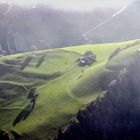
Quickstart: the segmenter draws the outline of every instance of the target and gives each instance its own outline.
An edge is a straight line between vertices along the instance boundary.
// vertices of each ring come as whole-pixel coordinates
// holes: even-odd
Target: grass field
[[[88,45],[69,47],[58,49],[49,50],[26,53],[9,56],[5,56],[0,58],[0,123],[0,127],[7,129],[13,129],[23,135],[23,139],[34,140],[46,140],[55,136],[58,128],[63,127],[73,118],[75,113],[81,108],[101,95],[103,90],[106,90],[108,83],[112,80],[117,76],[119,71],[132,61],[135,53],[139,47],[139,45],[135,44],[136,40],[132,41],[110,44]],[[17,115],[26,107],[28,103],[27,96],[27,90],[32,87],[36,87],[39,95],[36,101],[35,107],[27,119],[18,123],[14,128],[12,124]],[[90,66],[80,67],[78,64],[77,59],[88,50],[90,50],[95,54],[97,58],[97,62],[96,62]],[[108,59],[112,52],[118,48],[125,46],[132,43],[132,46],[122,51],[109,62],[108,63]],[[29,64],[23,69],[21,67],[24,62],[30,60]]]

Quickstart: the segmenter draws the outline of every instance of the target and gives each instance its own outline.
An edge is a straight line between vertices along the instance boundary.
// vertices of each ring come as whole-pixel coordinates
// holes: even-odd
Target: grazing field
[[[23,136],[23,140],[27,139],[32,140],[45,140],[48,138],[53,138],[57,132],[58,128],[65,126],[76,113],[79,109],[83,107],[91,101],[96,99],[99,96],[103,94],[102,91],[106,90],[108,85],[111,80],[115,79],[119,72],[121,70],[133,60],[135,54],[140,46],[138,40],[124,42],[111,44],[87,45],[70,47],[64,48],[33,52],[1,57],[0,60],[0,128],[11,129],[15,130]],[[92,51],[96,56],[96,62],[91,65],[83,66],[79,66],[77,60],[87,51]],[[31,99],[27,98],[29,94],[31,88],[36,88],[36,92]],[[116,54],[109,60],[110,57],[117,48],[123,48],[120,52]],[[22,118],[18,118],[17,124],[13,126],[13,122],[14,122],[18,115]]]

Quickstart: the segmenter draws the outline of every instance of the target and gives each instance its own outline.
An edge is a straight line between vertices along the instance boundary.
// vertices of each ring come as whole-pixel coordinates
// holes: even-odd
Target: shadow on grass
[[[45,55],[43,55],[39,60],[36,65],[36,68],[39,68],[41,66],[45,59]]]
[[[30,114],[31,114],[35,107],[36,102],[38,95],[37,93],[36,95],[36,88],[32,88],[29,93],[27,99],[31,100],[30,101],[30,104],[28,105],[18,114],[13,123],[13,126],[17,126],[15,125],[17,124],[22,121],[23,121],[28,118]]]
[[[23,70],[27,67],[33,58],[31,57],[27,57],[21,66],[21,68],[19,69]]]

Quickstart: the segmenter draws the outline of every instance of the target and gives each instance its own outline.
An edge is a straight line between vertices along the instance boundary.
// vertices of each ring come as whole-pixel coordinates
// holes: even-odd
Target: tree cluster
[[[86,51],[82,57],[78,59],[79,66],[81,66],[92,65],[95,61],[96,63],[96,57],[95,53],[94,55],[92,51]]]

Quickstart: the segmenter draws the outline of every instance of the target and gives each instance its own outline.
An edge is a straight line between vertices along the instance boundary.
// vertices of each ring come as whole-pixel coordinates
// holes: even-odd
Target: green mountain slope
[[[0,127],[3,128],[10,129],[14,129],[18,131],[22,136],[23,134],[23,139],[38,139],[45,140],[48,138],[54,137],[58,128],[65,126],[68,122],[80,108],[85,106],[89,102],[96,99],[98,96],[102,95],[102,91],[105,90],[109,82],[115,78],[120,70],[132,60],[139,47],[139,41],[135,40],[131,41],[111,44],[89,45],[50,50],[27,53],[9,56],[1,57],[0,60]],[[24,110],[24,113],[30,110],[26,108],[30,102],[27,98],[29,91],[31,87],[36,87],[38,92],[38,96],[36,100],[35,105],[33,109],[25,120],[21,121],[14,127],[11,125],[19,113]],[[91,50],[95,54],[97,58],[97,62],[89,66],[80,67],[77,61],[87,50]],[[108,63],[109,56],[118,48],[122,48],[120,52],[114,55]]]

